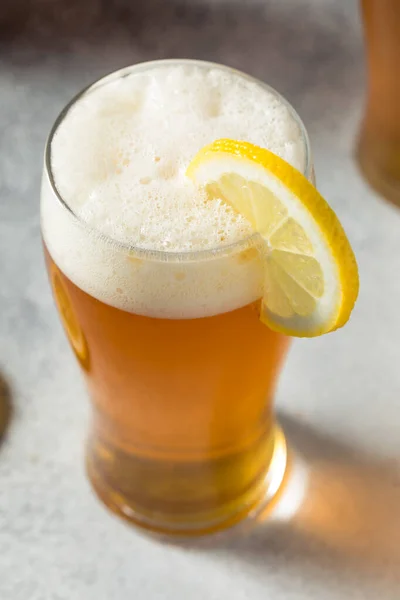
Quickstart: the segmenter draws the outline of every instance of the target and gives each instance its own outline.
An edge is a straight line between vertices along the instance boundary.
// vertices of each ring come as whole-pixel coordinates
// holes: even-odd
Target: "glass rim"
[[[242,251],[250,247],[259,246],[262,242],[262,237],[257,233],[253,233],[232,243],[215,247],[197,250],[174,251],[153,249],[122,242],[93,227],[79,216],[62,196],[57,187],[51,164],[51,154],[52,142],[59,127],[71,109],[88,93],[92,90],[107,83],[132,74],[149,71],[160,66],[179,65],[195,65],[205,68],[217,68],[221,70],[239,75],[246,80],[254,83],[275,96],[284,104],[299,127],[305,150],[304,167],[302,173],[309,180],[312,176],[312,166],[310,140],[304,123],[289,101],[271,86],[242,71],[216,62],[191,59],[159,59],[142,62],[119,69],[97,79],[85,87],[72,98],[64,107],[58,115],[53,124],[46,142],[44,157],[45,172],[56,200],[75,222],[80,227],[110,245],[137,257],[170,262],[177,261],[195,261],[222,256],[235,251]]]

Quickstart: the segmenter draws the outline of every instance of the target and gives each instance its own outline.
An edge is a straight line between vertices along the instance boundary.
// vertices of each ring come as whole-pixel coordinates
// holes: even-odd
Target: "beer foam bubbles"
[[[42,190],[42,225],[45,242],[55,262],[74,283],[100,300],[122,309],[150,316],[170,318],[190,318],[208,316],[237,308],[262,296],[262,262],[259,252],[242,242],[252,234],[249,223],[220,200],[210,199],[185,176],[187,165],[202,146],[222,137],[248,141],[271,150],[300,170],[305,170],[305,145],[299,125],[282,99],[255,81],[235,71],[204,63],[166,62],[112,76],[92,86],[69,110],[55,132],[50,149],[51,168],[57,190],[70,211],[56,201],[48,179],[44,177]],[[239,243],[240,248],[213,256],[212,250]],[[210,251],[209,256],[189,254],[199,251]]]

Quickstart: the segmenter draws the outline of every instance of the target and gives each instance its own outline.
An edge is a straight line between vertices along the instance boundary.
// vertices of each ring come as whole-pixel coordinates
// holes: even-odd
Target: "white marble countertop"
[[[362,181],[352,160],[354,140],[363,104],[364,66],[356,4],[351,0],[263,0],[232,4],[227,0],[214,0],[209,6],[197,0],[140,1],[60,0],[20,0],[20,16],[5,15],[2,2],[0,49],[0,373],[12,404],[12,417],[0,448],[0,600],[221,600],[354,600],[398,600],[400,596],[400,346],[400,212],[379,200]],[[291,443],[302,457],[302,473],[307,475],[297,506],[292,506],[297,491],[287,492],[281,513],[245,535],[216,539],[188,547],[167,545],[142,536],[106,512],[92,494],[83,471],[83,444],[88,408],[80,376],[66,342],[52,302],[41,255],[38,204],[43,143],[56,114],[77,90],[103,73],[145,59],[176,56],[207,58],[238,67],[266,80],[289,98],[303,117],[313,142],[318,185],[340,215],[354,246],[360,265],[361,295],[351,323],[342,332],[313,341],[294,343],[276,402]]]

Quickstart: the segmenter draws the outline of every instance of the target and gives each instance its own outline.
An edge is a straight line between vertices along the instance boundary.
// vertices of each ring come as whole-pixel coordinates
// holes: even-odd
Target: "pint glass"
[[[101,80],[80,94],[59,116],[48,139],[42,188],[41,217],[46,263],[55,300],[68,340],[84,374],[92,404],[91,421],[87,445],[87,471],[93,487],[103,502],[119,515],[139,526],[158,532],[188,535],[210,532],[233,524],[272,498],[282,482],[286,463],[285,439],[274,418],[273,399],[279,373],[288,348],[289,338],[268,329],[259,319],[263,264],[261,239],[253,233],[240,240],[197,250],[175,251],[150,248],[136,243],[131,245],[105,234],[79,216],[59,189],[52,157],[54,138],[72,109],[96,95],[96,90],[122,78],[174,65],[222,70],[226,76],[249,78],[227,68],[193,61],[163,61],[130,67]],[[276,92],[258,82],[253,83],[285,106],[299,133],[304,173],[311,179],[312,169],[307,133],[295,112]],[[86,189],[77,189],[85,202]]]
[[[400,205],[400,85],[399,70],[400,48],[400,2],[396,0],[362,0],[362,7],[367,65],[367,76],[368,82],[366,108],[358,143],[358,157],[361,168],[367,180],[377,191],[389,200]]]

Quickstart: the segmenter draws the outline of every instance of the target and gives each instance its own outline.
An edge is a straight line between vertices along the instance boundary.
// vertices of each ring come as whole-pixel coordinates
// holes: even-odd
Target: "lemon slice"
[[[206,188],[209,195],[227,202],[250,222],[255,231],[259,233],[265,242],[265,273],[264,290],[260,319],[272,329],[292,336],[311,337],[324,334],[343,326],[348,320],[356,300],[359,286],[357,263],[345,233],[335,214],[313,185],[296,169],[271,152],[248,143],[222,139],[200,150],[188,167],[187,174],[195,183]]]

